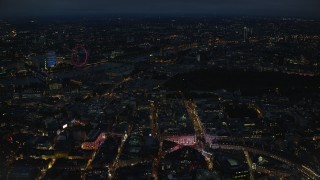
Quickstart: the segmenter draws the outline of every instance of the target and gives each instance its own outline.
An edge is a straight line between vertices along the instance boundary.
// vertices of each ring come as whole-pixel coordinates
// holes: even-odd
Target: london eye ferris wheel
[[[79,44],[77,45],[72,49],[71,60],[71,64],[74,66],[79,68],[85,66],[87,62],[88,58],[88,53],[84,46]]]

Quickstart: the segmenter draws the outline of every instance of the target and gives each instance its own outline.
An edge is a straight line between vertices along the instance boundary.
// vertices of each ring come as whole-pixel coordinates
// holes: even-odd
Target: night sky
[[[0,15],[5,16],[32,16],[55,15],[74,15],[97,14],[120,13],[158,14],[174,13],[187,14],[205,14],[228,15],[249,15],[294,16],[299,16],[320,17],[320,0],[0,0]]]

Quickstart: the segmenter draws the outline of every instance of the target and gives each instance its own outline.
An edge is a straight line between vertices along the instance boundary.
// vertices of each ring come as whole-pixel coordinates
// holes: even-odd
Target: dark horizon
[[[114,180],[139,179],[320,179],[320,10],[320,0],[243,0],[148,0],[54,0],[0,0],[0,162],[0,179],[110,179]]]
[[[320,20],[320,16],[315,17],[313,16],[309,16],[287,15],[264,15],[242,14],[220,14],[198,13],[100,13],[98,14],[79,14],[57,15],[38,15],[18,16],[20,15],[14,16],[0,16],[0,20],[19,21],[30,20],[35,20],[46,21],[50,22],[51,20],[56,21],[54,20],[63,21],[72,21],[77,19],[77,21],[88,20],[98,20],[96,21],[102,20],[106,18],[133,18],[137,19],[158,18],[196,18],[194,19],[203,18],[219,19],[224,18],[232,18],[230,19],[236,18],[252,20],[257,19],[285,19],[289,20],[290,19],[295,20],[293,19],[310,20]]]
[[[297,0],[283,0],[277,1],[275,0],[263,1],[244,0],[240,1],[230,0],[225,1],[215,0],[216,1],[201,0],[196,2],[176,0],[170,1],[147,1],[143,0],[131,1],[124,0],[116,1],[107,1],[93,0],[89,1],[79,0],[69,0],[65,1],[61,0],[52,1],[48,0],[41,1],[35,0],[24,1],[20,0],[3,0],[0,5],[0,17],[12,18],[21,17],[42,17],[55,16],[59,17],[68,16],[95,16],[115,14],[131,14],[160,15],[172,14],[179,15],[203,15],[201,14],[224,16],[268,16],[273,17],[277,16],[296,17],[301,17],[320,18],[320,13],[319,9],[320,5],[320,1],[314,0],[301,1]]]

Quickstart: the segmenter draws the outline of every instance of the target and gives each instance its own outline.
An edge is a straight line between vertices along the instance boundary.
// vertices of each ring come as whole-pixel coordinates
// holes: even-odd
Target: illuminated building
[[[174,142],[178,144],[180,144],[186,146],[191,146],[195,144],[196,142],[196,137],[192,135],[187,135],[185,136],[170,136],[166,138],[166,140]]]
[[[83,142],[81,146],[83,148],[81,149],[90,150],[97,150],[101,144],[105,141],[106,137],[106,134],[104,133],[100,133],[98,137],[93,141],[92,140],[90,137],[89,140],[85,142]]]
[[[57,62],[56,53],[53,51],[49,51],[47,54],[47,56],[46,63],[48,67],[52,67],[56,66]]]

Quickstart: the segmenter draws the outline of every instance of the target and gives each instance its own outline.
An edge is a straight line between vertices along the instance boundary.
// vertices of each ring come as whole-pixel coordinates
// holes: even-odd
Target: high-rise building
[[[57,62],[56,53],[53,51],[49,51],[47,54],[47,56],[46,63],[48,67],[52,67],[56,66]]]
[[[248,36],[248,30],[250,30],[246,27],[244,27],[244,37],[243,42],[247,42]]]

